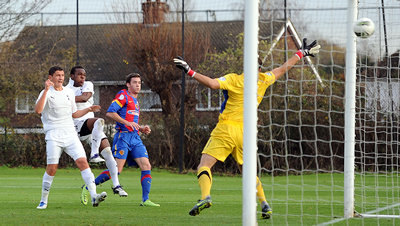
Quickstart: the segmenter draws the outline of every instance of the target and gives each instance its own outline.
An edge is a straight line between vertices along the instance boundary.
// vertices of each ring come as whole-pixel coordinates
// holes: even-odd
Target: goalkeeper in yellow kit
[[[186,62],[179,57],[174,59],[174,62],[177,67],[202,84],[212,89],[222,89],[225,99],[221,107],[218,123],[212,132],[208,141],[202,152],[202,156],[197,169],[197,173],[198,183],[201,189],[201,200],[190,210],[189,214],[196,217],[203,209],[208,208],[212,205],[210,194],[212,183],[211,167],[218,161],[224,162],[231,153],[238,164],[240,170],[242,173],[243,157],[243,106],[244,74],[239,75],[231,73],[217,79],[213,79],[192,70]],[[258,105],[262,100],[266,89],[284,74],[300,60],[304,56],[314,56],[313,54],[318,53],[320,48],[316,41],[313,42],[309,45],[306,44],[306,39],[304,39],[302,48],[292,57],[280,67],[276,68],[271,71],[264,73],[260,72],[258,76]],[[265,219],[269,219],[272,213],[272,210],[267,202],[261,183],[257,176],[257,197],[261,204],[262,212],[261,218]],[[261,70],[261,64],[258,69]]]

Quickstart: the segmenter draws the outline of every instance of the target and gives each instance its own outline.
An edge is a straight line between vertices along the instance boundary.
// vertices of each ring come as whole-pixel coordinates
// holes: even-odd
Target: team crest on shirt
[[[122,94],[121,94],[118,99],[121,100],[125,99],[124,98],[124,95]]]
[[[124,151],[122,150],[120,150],[119,153],[121,156],[124,155]]]
[[[272,73],[268,72],[265,74],[268,76],[272,76]]]
[[[225,77],[224,77],[217,78],[221,81],[226,81],[226,78]]]

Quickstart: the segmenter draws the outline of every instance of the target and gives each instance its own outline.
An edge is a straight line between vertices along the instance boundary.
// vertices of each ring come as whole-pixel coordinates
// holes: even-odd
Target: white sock
[[[88,168],[82,171],[81,172],[82,177],[84,181],[85,182],[88,189],[92,198],[97,194],[96,189],[94,174],[92,172],[90,168]]]
[[[103,131],[104,123],[104,119],[100,118],[96,120],[94,124],[91,136],[91,157],[95,155],[95,154],[99,154],[99,149],[101,142],[102,139],[106,136]]]
[[[111,149],[110,147],[107,147],[102,150],[101,155],[104,157],[106,165],[109,170],[110,176],[114,186],[115,187],[119,185],[120,185],[118,177],[118,171],[117,164],[112,154]]]
[[[47,174],[47,172],[45,172],[43,176],[42,189],[42,193],[41,202],[48,203],[48,198],[50,190],[54,177]]]

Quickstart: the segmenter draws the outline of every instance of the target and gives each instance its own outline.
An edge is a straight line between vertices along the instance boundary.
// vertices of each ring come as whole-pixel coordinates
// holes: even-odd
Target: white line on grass
[[[385,207],[376,209],[376,210],[371,211],[367,212],[364,214],[360,214],[360,217],[353,218],[353,219],[370,218],[391,218],[389,219],[396,218],[400,218],[400,216],[396,215],[385,215],[373,214],[382,211],[400,206],[400,203],[398,203]],[[322,226],[329,225],[345,220],[350,219],[352,218],[342,218],[338,219],[320,224],[316,225],[318,226]]]
[[[0,186],[0,188],[41,188],[41,185],[35,186],[12,186],[2,185],[4,186]],[[65,189],[72,189],[74,188],[81,189],[81,186],[73,187],[61,187],[54,185],[53,184],[52,188]],[[213,191],[240,191],[243,189],[213,189]],[[184,190],[200,190],[197,188],[184,188]],[[177,190],[177,188],[170,188],[164,189],[163,187],[163,190]],[[102,188],[102,186],[98,186],[98,190],[100,188]]]

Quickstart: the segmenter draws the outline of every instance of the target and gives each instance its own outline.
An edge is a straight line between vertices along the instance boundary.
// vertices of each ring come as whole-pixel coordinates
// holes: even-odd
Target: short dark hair
[[[77,68],[78,69],[85,69],[83,67],[78,65],[79,66],[75,66],[71,69],[70,74],[75,74]]]
[[[49,75],[53,75],[56,71],[64,71],[64,69],[58,66],[54,66],[50,68],[49,71]]]
[[[131,73],[127,75],[126,78],[126,83],[130,83],[131,79],[135,77],[137,77],[141,78],[141,76],[137,73]]]
[[[262,61],[259,57],[258,59],[259,69],[261,69],[262,65]]]

